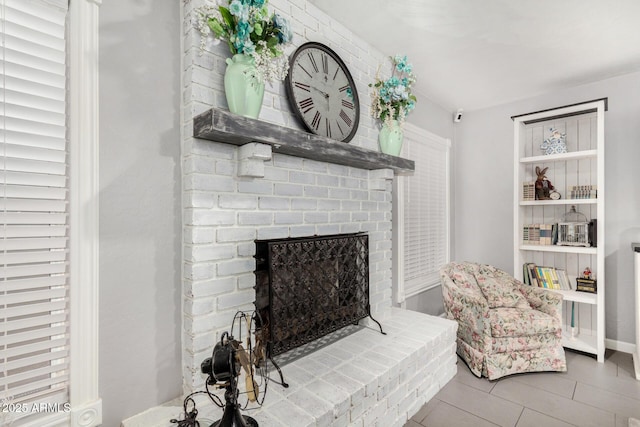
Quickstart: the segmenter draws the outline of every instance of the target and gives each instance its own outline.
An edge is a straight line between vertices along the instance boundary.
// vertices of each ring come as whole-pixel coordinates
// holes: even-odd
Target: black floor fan
[[[210,427],[258,427],[258,423],[252,418],[241,414],[238,402],[239,391],[237,385],[237,380],[240,373],[241,365],[239,362],[238,353],[225,333],[222,338],[221,342],[216,344],[214,349],[212,358],[205,360],[201,366],[202,372],[209,375],[209,384],[227,383],[225,391],[225,405],[223,414],[221,419],[213,423]]]
[[[259,427],[257,421],[251,417],[241,414],[238,399],[239,395],[238,384],[238,378],[243,367],[246,375],[247,394],[250,401],[256,401],[259,393],[258,387],[253,376],[252,353],[244,349],[241,342],[236,340],[225,331],[214,348],[212,357],[204,360],[201,365],[201,371],[208,375],[207,384],[225,388],[225,400],[224,411],[221,419],[213,423],[210,427]],[[250,338],[250,320],[247,319],[247,334]]]

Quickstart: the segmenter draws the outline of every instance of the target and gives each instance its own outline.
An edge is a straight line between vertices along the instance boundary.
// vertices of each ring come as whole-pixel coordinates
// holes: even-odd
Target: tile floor
[[[629,417],[640,418],[640,382],[634,379],[632,354],[606,350],[605,364],[599,364],[593,357],[567,350],[568,371],[564,373],[533,373],[513,375],[493,381],[475,377],[464,362],[458,358],[457,374],[437,395],[406,423],[404,427],[483,427],[487,426],[532,427],[556,427],[579,426],[608,427],[627,427]]]

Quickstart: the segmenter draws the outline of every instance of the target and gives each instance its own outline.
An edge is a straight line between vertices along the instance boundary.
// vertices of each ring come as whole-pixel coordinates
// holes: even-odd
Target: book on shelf
[[[569,277],[564,269],[557,269],[553,267],[543,266],[538,266],[534,263],[525,263],[523,266],[523,280],[525,284],[536,287],[555,290],[572,290]]]
[[[538,279],[536,274],[535,273],[535,264],[531,263],[525,263],[526,268],[527,272],[527,278],[530,285],[535,287],[539,287]]]
[[[576,185],[569,188],[569,199],[597,199],[597,185]]]
[[[593,293],[597,293],[597,282],[595,279],[591,279],[578,277],[577,279],[576,277],[576,290],[579,291]]]
[[[568,276],[568,275],[564,269],[556,269],[556,273],[557,273],[560,284],[560,288],[563,290],[573,290],[571,284],[571,282]]]
[[[534,201],[535,199],[535,181],[530,181],[526,182],[523,182],[523,201]]]
[[[523,227],[523,244],[536,245],[552,245],[554,240],[554,224],[525,224]]]

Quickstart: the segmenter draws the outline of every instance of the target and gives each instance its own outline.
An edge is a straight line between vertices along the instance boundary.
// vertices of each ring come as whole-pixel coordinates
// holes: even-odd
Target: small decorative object
[[[537,175],[537,179],[535,183],[536,195],[536,200],[550,200],[550,192],[555,189],[551,182],[546,178],[545,174],[548,169],[548,166],[541,170],[537,165],[535,169]]]
[[[397,156],[400,154],[403,142],[403,132],[398,120],[392,120],[389,124],[387,123],[383,124],[380,130],[378,139],[381,152],[392,155]]]
[[[206,46],[206,39],[212,32],[216,39],[226,40],[233,57],[226,60],[228,66],[224,77],[225,91],[229,108],[232,113],[254,118],[258,118],[264,94],[264,82],[283,81],[288,71],[288,63],[283,54],[283,47],[291,41],[292,33],[288,21],[280,15],[274,13],[270,15],[267,8],[268,0],[228,0],[228,7],[220,6],[204,6],[196,10],[198,18],[197,28],[201,35],[201,54]]]
[[[309,42],[300,46],[290,57],[290,72],[285,81],[285,87],[291,108],[301,123],[309,132],[339,141],[348,142],[354,137],[358,129],[360,114],[360,105],[355,83],[346,65],[334,51],[325,45],[315,42]]]
[[[391,58],[393,68],[391,77],[383,80],[379,76],[379,69],[374,83],[368,86],[373,88],[372,97],[372,106],[371,110],[372,116],[380,120],[381,124],[381,130],[379,134],[379,142],[382,153],[399,155],[402,145],[402,129],[406,116],[414,109],[417,98],[411,92],[411,87],[416,80],[415,76],[412,71],[412,65],[408,63],[406,56],[397,55]]]
[[[549,198],[552,200],[560,200],[561,198],[561,194],[558,192],[554,190],[551,190],[549,194]]]
[[[567,152],[566,142],[565,141],[567,135],[553,128],[550,128],[551,135],[546,139],[540,147],[543,151],[545,155],[558,154]]]
[[[572,206],[569,212],[565,213],[558,225],[558,238],[557,245],[564,246],[576,246],[589,247],[590,245],[589,232],[589,222],[584,214],[577,212],[575,206]]]
[[[597,185],[575,185],[570,188],[569,199],[597,199]]]
[[[582,277],[576,278],[576,290],[586,292],[593,293],[597,293],[597,281],[592,277],[592,273],[590,267],[586,267],[583,272]]]

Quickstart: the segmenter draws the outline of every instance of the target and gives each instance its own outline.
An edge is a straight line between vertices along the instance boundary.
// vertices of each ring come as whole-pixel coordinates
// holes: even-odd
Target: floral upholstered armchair
[[[566,362],[561,340],[562,334],[561,311],[562,295],[523,284],[505,272],[492,266],[467,262],[457,263],[453,262],[446,265],[440,270],[445,311],[448,318],[458,322],[457,343],[457,352],[477,377],[484,376],[491,380],[515,373],[543,371],[566,371]]]

